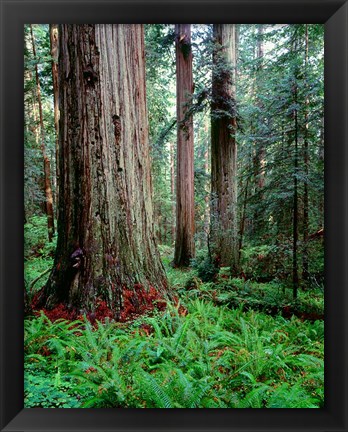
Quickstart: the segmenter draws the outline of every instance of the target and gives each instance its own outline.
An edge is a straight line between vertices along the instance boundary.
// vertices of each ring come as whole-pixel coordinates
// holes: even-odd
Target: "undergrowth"
[[[283,307],[290,307],[294,310],[322,314],[323,300],[320,292],[302,292],[296,304],[291,301],[290,290],[276,282],[262,284],[228,277],[228,269],[222,269],[213,282],[202,283],[195,268],[184,271],[172,268],[170,254],[166,254],[163,259],[169,282],[177,294],[178,303],[169,303],[164,311],[155,310],[130,322],[118,323],[107,319],[102,323],[98,321],[93,325],[85,318],[76,321],[58,320],[52,322],[43,314],[25,319],[25,407],[94,408],[118,408],[320,408],[324,406],[324,323],[322,319],[300,319],[294,315],[282,317]],[[35,260],[43,259],[40,255],[30,259]]]
[[[323,390],[323,343],[324,335],[323,322],[305,323],[294,317],[290,320],[253,311],[243,312],[242,308],[230,310],[205,300],[187,300],[185,306],[169,306],[165,312],[149,317],[143,317],[127,326],[107,321],[94,327],[86,320],[73,323],[66,321],[51,322],[43,315],[25,321],[25,407],[154,407],[161,408],[226,407],[235,408],[250,407],[254,408],[271,407],[285,408],[296,407],[322,407],[324,399]]]
[[[47,242],[47,218],[43,216],[32,216],[28,222],[24,226],[25,241],[24,244],[24,272],[25,286],[29,297],[31,298],[38,289],[45,284],[49,276],[48,270],[53,266],[54,253],[56,246],[57,237],[55,236],[52,242]]]

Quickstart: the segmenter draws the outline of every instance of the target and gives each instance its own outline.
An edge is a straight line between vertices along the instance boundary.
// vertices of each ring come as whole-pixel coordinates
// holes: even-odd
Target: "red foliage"
[[[148,336],[154,333],[154,329],[151,325],[143,323],[140,327],[139,330],[139,334],[145,336],[145,335]]]
[[[31,309],[33,310],[37,310],[38,308],[39,301],[42,294],[43,288],[36,293],[34,295],[32,299],[31,305]]]
[[[112,319],[114,318],[114,314],[111,309],[107,306],[107,304],[104,300],[98,299],[96,303],[96,308],[95,313],[88,314],[87,317],[90,321],[93,325],[94,324],[96,320],[103,322],[106,318]]]
[[[188,314],[188,310],[182,305],[180,305],[178,309],[178,312],[180,316],[186,316]]]
[[[141,284],[135,284],[133,290],[123,288],[123,306],[119,320],[122,322],[129,321],[139,316],[155,309],[162,311],[166,308],[166,301],[162,298],[157,290],[152,286],[147,292]],[[34,314],[39,315],[41,311],[53,322],[59,319],[64,319],[69,321],[83,318],[77,309],[69,309],[62,302],[52,309],[40,308],[38,306],[41,292],[37,292],[33,298],[31,306]],[[104,299],[97,298],[95,306],[95,312],[87,312],[87,318],[93,326],[97,321],[104,322],[106,318],[115,319],[115,314],[109,307]]]
[[[244,272],[242,271],[240,274],[240,278],[242,278],[245,282],[247,279],[247,278]]]
[[[53,322],[57,321],[59,319],[64,319],[69,321],[74,320],[78,317],[77,316],[76,311],[70,310],[68,310],[64,304],[61,303],[51,310],[43,308],[42,310],[47,317]],[[38,314],[39,310],[35,313]]]
[[[43,348],[41,348],[39,353],[43,356],[47,357],[51,355],[52,353],[45,344],[44,346],[41,347]]]
[[[282,316],[285,318],[291,318],[291,317],[293,313],[293,311],[291,307],[289,306],[284,306],[282,312]]]
[[[213,262],[215,267],[220,268],[221,266],[221,256],[217,255],[214,258]]]
[[[154,287],[150,287],[148,293],[141,284],[134,284],[134,290],[124,289],[123,292],[123,309],[120,315],[120,321],[124,322],[135,318],[138,316],[155,309],[160,310],[164,310],[166,306],[166,302],[161,298],[158,292]]]

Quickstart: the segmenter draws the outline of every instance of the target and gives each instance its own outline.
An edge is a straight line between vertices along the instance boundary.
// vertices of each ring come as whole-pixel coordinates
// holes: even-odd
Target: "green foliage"
[[[207,291],[203,287],[201,291],[209,298],[213,299],[218,304],[224,304],[230,307],[242,307],[246,310],[251,309],[263,311],[267,313],[275,313],[289,310],[290,314],[295,313],[299,315],[303,314],[306,315],[314,314],[322,317],[324,313],[324,298],[321,289],[312,288],[311,290],[301,292],[301,295],[295,300],[293,300],[291,287],[283,283],[272,281],[268,283],[261,283],[239,279],[219,276],[216,283],[212,286],[207,285]]]
[[[24,110],[25,118],[24,141],[24,194],[25,214],[27,218],[37,214],[45,213],[44,168],[43,154],[41,148],[41,141],[42,133],[39,119],[37,85],[36,80],[35,67],[37,66],[39,78],[40,86],[44,131],[44,139],[46,155],[51,162],[51,180],[55,179],[55,168],[56,164],[55,157],[55,135],[53,106],[53,87],[52,80],[50,47],[49,28],[48,24],[24,25]],[[33,53],[31,33],[31,26],[32,28],[36,52],[36,59]],[[56,181],[51,181],[54,187]]]
[[[169,304],[167,310],[149,317],[142,317],[128,325],[107,322],[93,327],[88,321],[69,322],[62,320],[53,323],[43,314],[25,320],[25,407],[168,407],[173,408],[186,407],[223,408],[322,407],[324,403],[323,380],[323,356],[324,328],[323,321],[303,322],[296,318],[285,319],[278,315],[269,316],[257,310],[273,314],[274,308],[293,307],[299,312],[323,314],[323,296],[321,290],[302,291],[296,302],[292,301],[291,291],[277,282],[259,283],[229,277],[229,268],[221,268],[213,282],[204,283],[198,276],[196,268],[184,271],[171,267],[172,249],[162,245],[161,252],[170,284],[180,297],[180,302],[175,305]],[[44,254],[45,243],[38,249],[38,245],[45,238],[45,218],[30,219],[27,246],[29,262],[43,260],[30,254]],[[268,248],[251,249],[250,256],[259,252],[266,253]]]
[[[305,245],[305,229],[309,235],[323,226],[323,107],[324,103],[323,82],[323,25],[265,25],[259,26],[241,25],[239,44],[239,72],[237,90],[242,130],[238,130],[239,203],[239,214],[244,223],[242,260],[247,275],[256,279],[279,277],[291,280],[293,269],[293,233],[295,178],[298,197],[298,223],[297,262],[298,272],[301,278],[303,253],[307,245],[310,277],[310,284],[321,285],[323,281],[323,257],[319,258],[324,246],[315,241]],[[306,186],[308,193],[308,228],[304,219],[304,190]],[[262,252],[264,259],[258,260],[257,247],[269,249]]]
[[[48,258],[53,256],[56,246],[56,241],[52,242],[47,242],[47,218],[44,216],[32,216],[24,226],[25,248],[25,258],[33,258],[33,256],[38,256],[42,258]]]
[[[156,232],[169,284],[179,299],[163,312],[155,312],[126,324],[111,322],[91,324],[86,320],[71,322],[60,320],[53,323],[42,314],[25,319],[25,407],[102,408],[318,408],[324,407],[324,322],[323,280],[324,266],[322,241],[305,242],[303,235],[303,189],[308,185],[309,201],[309,234],[323,227],[323,50],[322,25],[309,25],[309,63],[305,64],[305,26],[268,26],[262,36],[256,26],[239,25],[239,55],[237,75],[239,205],[239,220],[244,222],[241,257],[241,266],[247,280],[229,277],[229,268],[217,269],[207,256],[209,221],[210,172],[209,161],[212,54],[212,26],[193,26],[192,43],[195,90],[193,98],[195,153],[195,194],[196,242],[200,249],[190,269],[184,271],[171,267],[174,240],[172,236],[174,194],[171,187],[175,170],[175,74],[173,26],[156,24],[145,27],[147,88]],[[42,185],[43,167],[38,135],[34,70],[35,63],[30,46],[29,27],[25,25],[25,205],[27,222],[25,226],[25,281],[31,295],[46,282],[48,272],[33,285],[33,281],[52,267],[56,238],[50,245],[47,241],[47,220],[43,214],[44,195]],[[55,157],[49,46],[47,26],[34,25],[33,29],[37,45],[37,62],[42,93],[47,152],[53,161],[51,172],[55,171]],[[308,249],[310,281],[302,284],[297,300],[293,301],[289,281],[292,268],[294,178],[298,181],[300,213],[298,251],[301,259],[305,245]],[[298,138],[301,146],[304,141],[306,129],[309,148],[308,173],[302,155],[298,168],[294,171],[294,111],[298,116]],[[261,39],[266,47],[263,60],[256,56],[256,46]],[[263,148],[264,188],[258,186],[262,176],[258,159]],[[305,123],[305,100],[309,100],[308,129]],[[227,104],[228,112],[237,108]],[[292,90],[297,87],[297,100]]]
[[[163,257],[163,261],[165,268],[168,282],[170,286],[180,290],[182,288],[183,288],[192,277],[196,276],[196,270],[192,268],[183,270],[182,269],[174,268],[172,264],[173,258],[173,254],[169,257]]]
[[[262,245],[258,246],[254,246],[242,249],[241,252],[241,260],[240,264],[245,274],[250,278],[258,280],[261,279],[272,279],[277,276],[277,272],[281,267],[279,261],[279,251],[277,247],[273,245]]]
[[[49,276],[49,269],[52,269],[53,263],[54,253],[56,246],[57,237],[54,237],[52,242],[47,242],[47,218],[44,216],[31,216],[28,220],[24,227],[25,240],[24,245],[24,255],[25,259],[24,268],[24,277],[26,290],[30,301],[34,293],[45,284]]]
[[[71,379],[61,375],[59,367],[48,371],[34,365],[30,365],[25,367],[25,385],[24,390],[25,394],[24,403],[27,408],[80,408],[80,396],[76,388],[76,383]]]
[[[214,280],[219,270],[214,264],[212,261],[211,257],[206,253],[199,255],[197,254],[196,258],[192,261],[192,267],[196,269],[197,269],[197,274],[202,281],[204,282],[208,282]]]
[[[135,407],[177,408],[210,407],[323,407],[323,321],[317,321],[311,324],[294,318],[287,320],[281,317],[271,317],[255,311],[245,312],[240,308],[232,310],[198,298],[191,300],[183,295],[183,304],[169,305],[165,312],[137,319],[129,326],[108,322],[92,327],[88,321],[77,323],[59,322],[51,323],[43,316],[26,320],[25,347],[27,368],[25,372],[26,386],[26,406]],[[46,396],[41,396],[44,388]]]

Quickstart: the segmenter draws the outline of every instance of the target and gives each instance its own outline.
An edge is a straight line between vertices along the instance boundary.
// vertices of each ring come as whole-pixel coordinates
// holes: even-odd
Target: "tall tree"
[[[255,136],[255,155],[254,159],[255,193],[257,202],[257,206],[255,206],[254,223],[254,231],[259,234],[261,232],[263,225],[263,218],[262,209],[264,197],[265,177],[265,143],[263,135],[264,133],[264,124],[263,126],[265,115],[261,96],[262,94],[262,75],[264,58],[263,36],[264,28],[263,24],[258,24],[257,27],[256,73],[255,82],[256,115]]]
[[[195,229],[194,212],[194,161],[193,128],[192,114],[190,109],[192,101],[193,86],[192,67],[191,28],[190,24],[176,24],[175,28],[176,40],[176,66],[177,88],[177,167],[176,190],[177,195],[176,216],[176,236],[174,260],[174,265],[179,267],[184,266],[188,266],[195,253],[194,234]]]
[[[236,25],[216,24],[213,28],[213,35],[215,46],[213,57],[212,98],[211,109],[211,190],[212,194],[211,217],[210,249],[213,259],[217,264],[231,267],[232,274],[236,274],[238,270],[238,247],[237,224],[237,148],[235,136],[236,130],[235,76],[236,58]]]
[[[293,107],[292,114],[294,121],[294,127],[292,133],[290,133],[290,140],[293,135],[294,147],[294,166],[293,179],[294,183],[293,188],[294,193],[293,194],[293,296],[295,300],[297,297],[299,284],[298,265],[298,234],[299,216],[298,193],[299,158],[299,147],[298,143],[299,139],[298,118],[298,70],[297,63],[295,63],[293,81],[291,90],[293,97]],[[296,53],[297,50],[298,41],[297,38],[297,33],[295,33],[293,43],[293,48]]]
[[[55,172],[56,186],[55,190],[56,192],[56,204],[58,201],[58,196],[59,192],[57,187],[59,175],[59,166],[58,162],[59,158],[59,138],[58,140],[59,132],[59,97],[58,74],[58,24],[50,24],[49,28],[50,32],[50,46],[52,61],[51,59],[52,67],[53,96],[54,106],[54,124],[56,136],[55,145],[56,174]],[[58,205],[56,205],[56,211],[58,215]]]
[[[299,220],[298,197],[298,178],[299,162],[298,139],[298,115],[297,108],[295,108],[293,113],[294,121],[294,147],[295,145],[294,154],[294,171],[293,175],[294,183],[293,188],[294,192],[293,199],[293,296],[295,300],[297,297],[299,283],[298,268],[298,224]],[[293,91],[294,95],[294,103],[297,104],[297,88],[296,83]]]
[[[34,26],[30,25],[30,30],[32,45],[33,57],[35,64],[36,91],[39,114],[41,150],[44,163],[44,186],[46,202],[46,208],[48,231],[48,235],[49,241],[52,241],[53,236],[55,231],[54,224],[53,199],[51,183],[51,176],[50,161],[46,152],[45,137],[45,131],[43,117],[43,113],[41,95],[41,89],[38,69],[35,42],[33,31],[33,27]]]
[[[302,276],[303,280],[307,281],[309,277],[308,248],[307,241],[308,243],[309,227],[309,200],[308,187],[309,165],[309,153],[308,149],[309,133],[309,101],[308,68],[308,57],[309,53],[308,38],[308,23],[305,26],[305,71],[304,69],[305,77],[305,101],[304,120],[305,124],[304,128],[303,151],[304,173],[303,209],[303,248],[302,271]]]
[[[60,25],[59,30],[59,87],[60,103],[59,160],[59,200],[58,241],[53,270],[38,302],[49,308],[60,302],[71,307],[93,311],[97,298],[103,298],[113,311],[116,319],[121,316],[125,289],[133,291],[136,303],[141,304],[142,298],[139,291],[153,287],[163,293],[167,286],[165,274],[155,242],[152,211],[151,184],[145,86],[144,45],[143,25]]]
[[[171,206],[172,214],[171,212],[172,217],[171,224],[171,244],[174,244],[175,240],[175,219],[176,215],[175,194],[175,157],[174,144],[172,141],[170,144],[170,167],[171,189]]]

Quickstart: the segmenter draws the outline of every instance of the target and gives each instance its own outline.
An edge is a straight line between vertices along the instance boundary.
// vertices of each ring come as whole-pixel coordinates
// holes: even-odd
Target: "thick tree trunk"
[[[56,186],[55,191],[56,213],[58,219],[58,214],[59,206],[57,205],[58,201],[59,190],[58,186],[59,180],[59,96],[58,73],[58,54],[59,50],[58,41],[58,24],[50,24],[50,43],[52,62],[52,74],[53,86],[54,108],[54,123],[56,136],[55,147],[55,155],[56,165],[55,180]]]
[[[215,47],[213,58],[214,65],[212,87],[211,142],[211,190],[212,194],[211,217],[210,250],[215,263],[222,266],[230,266],[233,275],[238,274],[238,246],[237,223],[237,149],[235,137],[236,127],[235,84],[236,49],[235,25],[216,24],[213,28]]]
[[[98,297],[105,300],[113,312],[116,319],[120,318],[124,305],[123,299],[126,292],[132,291],[137,305],[141,304],[143,297],[141,293],[153,287],[163,294],[167,286],[165,274],[155,242],[151,193],[151,185],[145,85],[144,46],[143,25],[60,25],[59,32],[60,133],[59,137],[60,181],[58,240],[54,267],[44,292],[44,302],[49,308],[61,302],[76,309],[94,311]]]
[[[195,252],[194,237],[195,226],[194,219],[194,158],[193,135],[193,123],[190,108],[193,90],[191,36],[190,24],[177,24],[175,28],[176,34],[177,102],[177,168],[176,191],[177,195],[176,216],[176,236],[174,260],[174,265],[180,267],[190,265],[190,261],[194,256]]]
[[[46,153],[45,138],[45,131],[44,127],[42,106],[41,97],[41,91],[37,63],[35,63],[35,67],[36,85],[38,106],[39,110],[40,132],[41,144],[41,148],[44,164],[44,186],[46,201],[46,209],[48,229],[48,238],[51,243],[55,230],[54,223],[53,200],[51,182],[50,166],[50,162],[48,157]],[[35,62],[37,61],[36,51],[32,25],[30,25],[30,29],[32,42],[33,57]]]

